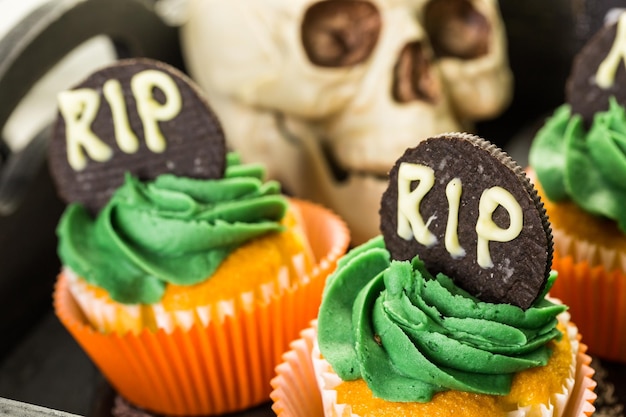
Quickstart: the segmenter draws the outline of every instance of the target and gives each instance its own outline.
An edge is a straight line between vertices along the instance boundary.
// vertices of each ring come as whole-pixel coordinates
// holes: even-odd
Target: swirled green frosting
[[[597,113],[590,128],[586,130],[580,115],[572,114],[569,105],[560,106],[537,134],[530,149],[529,162],[536,174],[548,198],[553,201],[571,200],[584,210],[592,214],[606,217],[615,220],[622,232],[626,233],[626,137],[626,115],[624,107],[620,106],[615,99],[610,99],[609,107],[607,111]]]
[[[567,308],[547,301],[544,293],[533,306],[525,311],[515,306],[481,302],[458,287],[446,275],[431,276],[418,257],[410,261],[392,261],[380,236],[354,249],[341,259],[335,272],[328,278],[318,318],[318,340],[321,353],[343,380],[364,379],[375,396],[391,401],[412,402],[427,402],[437,391],[456,390],[505,396],[509,391],[514,373],[528,368],[545,365],[551,354],[546,342],[560,337],[556,316]],[[549,289],[557,275],[553,273],[545,291]]]
[[[123,303],[152,303],[160,301],[167,283],[190,285],[203,281],[212,274],[229,253],[246,241],[269,232],[283,230],[280,222],[287,209],[287,200],[280,193],[280,185],[275,181],[263,182],[264,169],[256,165],[241,165],[236,154],[229,154],[224,178],[211,180],[192,179],[166,174],[145,183],[130,175],[126,175],[124,184],[115,192],[110,201],[94,219],[81,204],[68,205],[56,230],[59,240],[58,253],[63,263],[90,283],[105,289],[114,300]]]

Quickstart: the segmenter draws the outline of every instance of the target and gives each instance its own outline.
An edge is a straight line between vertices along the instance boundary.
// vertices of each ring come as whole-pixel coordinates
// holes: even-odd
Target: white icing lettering
[[[101,102],[97,90],[86,88],[60,92],[58,98],[59,108],[66,125],[67,159],[70,166],[76,171],[83,170],[87,164],[87,155],[94,161],[105,162],[113,156],[113,149],[104,142],[90,129],[96,117]],[[171,120],[179,114],[182,109],[182,100],[180,92],[174,80],[166,73],[155,70],[147,70],[134,75],[131,81],[131,88],[137,104],[137,111],[143,125],[146,144],[149,149],[156,153],[164,152],[167,143],[157,122]],[[131,128],[121,85],[118,80],[110,79],[103,84],[103,94],[111,109],[115,137],[117,145],[123,152],[131,154],[139,150],[139,140]],[[158,88],[164,93],[165,101],[161,104],[153,96],[153,88]]]
[[[523,224],[523,213],[521,207],[510,192],[501,187],[493,187],[483,191],[479,204],[479,217],[476,226],[476,231],[478,236],[477,245],[477,262],[483,268],[489,268],[493,266],[489,248],[489,241],[507,242],[516,238],[522,230]],[[509,214],[510,224],[505,230],[496,225],[492,218],[493,213],[499,205],[505,208]]]
[[[496,186],[483,191],[479,203],[479,213],[475,228],[477,235],[477,263],[483,268],[489,268],[493,267],[489,246],[489,241],[506,242],[513,240],[521,233],[523,226],[523,212],[521,206],[510,192],[500,186]],[[437,237],[427,228],[434,217],[429,218],[425,223],[420,213],[420,205],[423,198],[431,189],[435,182],[434,170],[428,166],[403,162],[400,166],[398,172],[398,215],[397,234],[405,240],[414,239],[419,243],[426,246],[431,246],[437,243]],[[448,203],[448,216],[444,240],[446,251],[455,259],[465,256],[466,252],[459,242],[458,228],[460,204],[462,192],[462,183],[460,178],[453,178],[446,186],[446,195]],[[510,224],[506,229],[500,228],[493,220],[493,215],[498,206],[502,206],[509,214]],[[411,191],[411,186],[415,181],[419,181],[415,189]]]
[[[458,178],[454,178],[446,185],[446,195],[448,202],[449,211],[446,228],[445,237],[445,247],[452,257],[456,259],[464,256],[466,252],[464,248],[460,246],[458,235],[458,221],[460,201],[462,192],[462,181]]]
[[[84,151],[95,161],[104,162],[113,156],[113,150],[96,136],[90,127],[96,117],[100,102],[98,93],[90,89],[78,89],[76,90],[61,92],[58,96],[58,103],[61,114],[64,119],[66,127],[66,135],[67,157],[69,165],[76,171],[82,170],[87,166],[87,160]]]
[[[182,106],[182,101],[180,93],[174,81],[170,76],[163,72],[155,70],[147,70],[135,75],[131,81],[131,89],[137,102],[137,109],[143,125],[146,144],[149,149],[155,153],[159,153],[164,151],[166,147],[166,141],[161,132],[158,123],[160,121],[166,121],[172,119],[180,113]],[[155,87],[160,89],[165,95],[165,101],[162,105],[153,97],[153,90]]]
[[[106,81],[103,86],[103,93],[111,109],[116,140],[119,147],[122,151],[129,154],[137,152],[139,145],[139,141],[130,126],[127,110],[123,95],[121,83],[118,80],[112,79]]]
[[[600,87],[605,89],[609,88],[614,84],[616,71],[622,61],[626,65],[626,12],[623,12],[620,16],[617,25],[617,30],[614,42],[611,49],[606,57],[599,66],[595,78],[596,84]]]
[[[408,240],[414,237],[417,241],[423,245],[428,246],[434,245],[437,241],[435,235],[429,230],[420,213],[419,207],[422,199],[434,185],[434,169],[420,164],[412,164],[404,162],[400,166],[398,172],[398,209],[397,234],[404,239]],[[411,192],[411,185],[413,181],[419,181],[417,187]]]

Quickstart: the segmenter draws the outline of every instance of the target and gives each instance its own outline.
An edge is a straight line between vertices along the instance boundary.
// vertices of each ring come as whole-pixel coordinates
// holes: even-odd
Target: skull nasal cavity
[[[432,62],[430,55],[420,42],[412,42],[404,46],[394,67],[393,82],[393,98],[400,103],[405,103],[416,100],[429,102],[432,103],[436,102],[440,94],[440,87],[437,76],[433,73]]]
[[[491,29],[490,23],[484,15],[475,9],[471,1],[467,0],[433,0],[424,7],[424,25],[429,36],[436,57],[454,57],[464,59],[474,59],[489,53],[489,44]]]
[[[326,67],[340,67],[351,66],[363,62],[369,57],[377,42],[381,28],[381,18],[378,10],[371,2],[356,0],[326,0],[314,4],[306,10],[301,29],[301,34],[303,46],[310,61],[316,65]]]

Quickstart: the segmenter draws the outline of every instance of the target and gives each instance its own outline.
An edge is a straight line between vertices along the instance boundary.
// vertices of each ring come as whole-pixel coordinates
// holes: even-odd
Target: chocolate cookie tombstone
[[[146,59],[130,59],[117,62],[94,73],[74,88],[60,93],[58,97],[59,113],[49,149],[49,165],[60,196],[67,202],[81,202],[93,215],[106,204],[113,192],[123,183],[125,172],[131,173],[143,180],[149,180],[165,172],[193,178],[219,178],[223,176],[225,165],[225,139],[220,123],[197,88],[183,73],[164,63]]]
[[[622,12],[614,23],[604,27],[593,36],[574,59],[570,75],[566,85],[566,96],[567,102],[572,108],[572,113],[581,115],[586,126],[590,126],[596,113],[607,110],[609,106],[609,98],[613,97],[620,105],[626,105],[626,12]]]
[[[553,251],[551,230],[543,205],[522,169],[503,151],[481,138],[469,134],[451,133],[430,138],[407,150],[390,171],[390,183],[381,200],[381,231],[393,259],[409,260],[417,255],[424,261],[430,272],[447,274],[457,285],[484,302],[513,304],[525,309],[531,306],[544,289],[550,271]]]

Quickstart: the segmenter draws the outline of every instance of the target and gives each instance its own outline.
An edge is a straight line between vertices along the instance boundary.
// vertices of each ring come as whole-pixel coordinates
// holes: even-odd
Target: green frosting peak
[[[241,165],[234,154],[230,153],[224,178],[212,180],[193,179],[164,174],[149,182],[142,182],[130,174],[126,175],[124,183],[94,220],[84,207],[78,204],[70,204],[63,215],[57,228],[59,240],[58,252],[62,262],[90,283],[105,289],[114,300],[123,303],[154,303],[161,299],[167,283],[182,285],[196,284],[208,278],[234,249],[249,240],[267,233],[283,230],[280,221],[285,214],[288,202],[280,193],[279,184],[273,181],[263,182],[264,170],[258,165]]]
[[[554,304],[542,297],[527,311],[508,304],[493,304],[480,301],[455,285],[450,278],[442,274],[431,276],[418,256],[411,261],[392,261],[381,237],[377,237],[349,252],[340,262],[337,269],[328,279],[318,318],[318,339],[321,353],[343,380],[364,379],[375,396],[391,401],[429,401],[436,392],[453,389],[478,393],[504,395],[509,392],[514,373],[528,368],[545,365],[551,354],[546,342],[561,337],[556,318],[567,307]],[[546,293],[556,277],[553,272],[546,287]]]
[[[622,232],[626,233],[626,180],[626,111],[615,99],[611,97],[608,110],[595,115],[592,126],[588,130],[584,128],[581,116],[572,113],[569,105],[562,105],[538,132],[530,148],[529,161],[549,199],[553,201],[571,200],[584,210],[592,214],[615,220]]]

